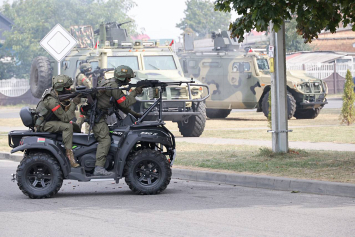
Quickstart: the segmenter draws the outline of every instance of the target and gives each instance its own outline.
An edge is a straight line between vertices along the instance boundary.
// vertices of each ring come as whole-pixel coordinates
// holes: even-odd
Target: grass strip
[[[355,183],[355,161],[353,152],[317,151],[293,150],[286,154],[275,154],[268,148],[259,148],[254,146],[236,145],[238,146],[222,145],[216,145],[192,144],[180,141],[177,145],[177,159],[175,164],[180,166],[206,168],[216,170],[226,170],[240,173],[266,175],[280,176],[284,177],[297,178],[342,182]]]

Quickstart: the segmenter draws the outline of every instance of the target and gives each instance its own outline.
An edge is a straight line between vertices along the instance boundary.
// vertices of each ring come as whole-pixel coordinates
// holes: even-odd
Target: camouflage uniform
[[[88,89],[92,88],[91,76],[86,76],[85,73],[87,73],[91,71],[91,65],[88,63],[84,63],[80,65],[80,70],[81,72],[77,75],[76,80],[77,87],[78,86],[84,86]],[[79,117],[77,117],[77,122],[80,128],[81,128],[85,121],[85,116],[79,110]],[[86,122],[85,124],[85,133],[88,133],[89,131],[89,126]],[[86,103],[86,99],[82,98],[81,103],[81,104],[85,104]]]
[[[122,109],[126,109],[130,106],[136,102],[135,96],[143,91],[141,88],[137,88],[131,92],[130,95],[125,95],[120,89],[114,90],[107,90],[97,94],[97,100],[98,98],[97,104],[98,110],[106,112],[112,105],[110,102],[111,97],[113,97],[118,105],[118,108]],[[107,155],[111,144],[111,140],[107,123],[105,122],[105,118],[101,118],[99,122],[94,124],[93,130],[95,137],[99,143],[97,148],[96,159],[96,166],[101,167],[105,165]],[[118,88],[119,86],[118,81],[122,81],[129,80],[134,76],[132,69],[126,66],[120,66],[115,69],[114,78],[100,81],[99,87],[105,87]]]
[[[73,125],[71,121],[75,116],[75,112],[76,106],[80,101],[80,97],[74,98],[72,102],[67,105],[60,102],[58,97],[58,93],[64,93],[68,90],[70,90],[70,87],[73,83],[71,78],[64,75],[60,75],[53,77],[53,85],[54,89],[47,89],[44,94],[41,100],[38,104],[36,110],[39,116],[36,121],[36,130],[43,132],[62,132],[62,138],[66,152],[72,166],[76,167],[80,166],[76,163],[72,150],[73,130]]]

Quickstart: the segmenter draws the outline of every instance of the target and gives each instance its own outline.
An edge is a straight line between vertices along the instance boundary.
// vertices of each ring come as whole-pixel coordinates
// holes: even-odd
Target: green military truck
[[[269,111],[269,106],[268,99],[270,91],[271,79],[268,57],[252,50],[242,51],[239,50],[239,44],[231,39],[226,31],[223,31],[219,34],[212,33],[214,44],[213,50],[206,50],[198,51],[194,50],[190,40],[190,46],[185,44],[185,50],[181,50],[178,54],[185,76],[196,78],[210,87],[211,95],[206,101],[207,111],[207,117],[212,118],[224,118],[228,116],[232,109],[252,109],[256,108],[258,112],[263,112],[267,118]],[[287,71],[287,91],[288,119],[294,117],[298,119],[313,119],[317,117],[320,111],[326,103],[326,96],[328,89],[326,83],[319,79],[313,78],[306,75],[300,71]],[[189,38],[185,34],[185,43],[189,43]]]
[[[71,77],[75,80],[80,68],[80,64],[84,62],[91,63],[93,70],[98,67],[103,68],[114,68],[120,65],[125,65],[131,67],[135,72],[137,77],[132,80],[132,84],[138,80],[145,79],[158,80],[166,82],[173,81],[183,81],[192,80],[189,78],[185,78],[178,57],[169,46],[159,46],[156,41],[141,41],[131,42],[127,41],[127,32],[119,26],[122,24],[111,23],[106,24],[101,24],[100,29],[94,32],[98,39],[93,41],[94,33],[91,26],[77,27],[73,27],[71,31],[72,35],[78,39],[79,43],[62,61],[60,72]],[[207,86],[195,81],[195,83],[178,86],[171,86],[167,87],[163,95],[163,112],[162,117],[164,121],[172,121],[177,123],[180,133],[185,137],[199,137],[202,133],[204,129],[206,120],[206,113],[205,100],[209,95],[209,91]],[[33,62],[31,72],[30,81],[32,94],[39,99],[46,88],[51,87],[51,76],[57,74],[56,63],[52,62],[46,57],[37,57]],[[154,101],[154,93],[152,88],[146,88],[141,96],[137,96],[137,103],[132,107],[136,112],[143,113]],[[158,118],[158,111],[152,111],[146,119],[153,120]],[[106,78],[113,78],[113,71],[105,73]]]

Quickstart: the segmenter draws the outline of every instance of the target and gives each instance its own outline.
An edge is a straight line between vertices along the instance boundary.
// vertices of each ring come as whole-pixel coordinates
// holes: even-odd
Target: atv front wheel
[[[189,117],[187,120],[178,122],[178,126],[179,130],[183,137],[199,137],[203,132],[205,127],[206,119],[206,107],[205,103],[201,102],[198,107],[197,112],[199,112],[199,115]]]
[[[319,114],[321,109],[320,108],[317,108],[313,109],[308,109],[300,110],[302,109],[297,110],[296,108],[296,111],[294,115],[295,118],[298,119],[315,119]]]
[[[231,113],[231,109],[208,109],[206,110],[207,116],[207,117],[212,119],[217,118],[225,118]]]
[[[287,92],[287,105],[288,119],[290,119],[294,116],[296,109],[296,101],[292,95],[291,93]],[[268,117],[269,111],[269,95],[270,91],[264,95],[264,96],[262,100],[262,110],[265,116]]]
[[[167,186],[170,182],[172,174],[171,169],[169,163],[167,159],[164,155],[157,151],[148,149],[144,149],[137,152],[132,156],[127,159],[124,173],[125,181],[131,190],[137,194],[143,194],[148,195],[153,194],[157,194],[165,190]]]
[[[55,159],[49,154],[40,152],[31,153],[25,156],[18,167],[16,173],[16,179],[20,190],[26,195],[33,199],[42,198],[48,198],[54,196],[58,192],[62,185],[63,181],[63,174],[60,167]]]

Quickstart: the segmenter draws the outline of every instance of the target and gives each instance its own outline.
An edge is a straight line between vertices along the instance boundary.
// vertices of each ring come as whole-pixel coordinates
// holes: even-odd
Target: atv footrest
[[[94,181],[101,180],[111,180],[115,178],[115,174],[114,174],[110,176],[95,176],[90,174],[86,174],[84,167],[80,167],[76,168],[71,168],[71,171],[68,176],[68,179],[77,180],[80,182]]]

